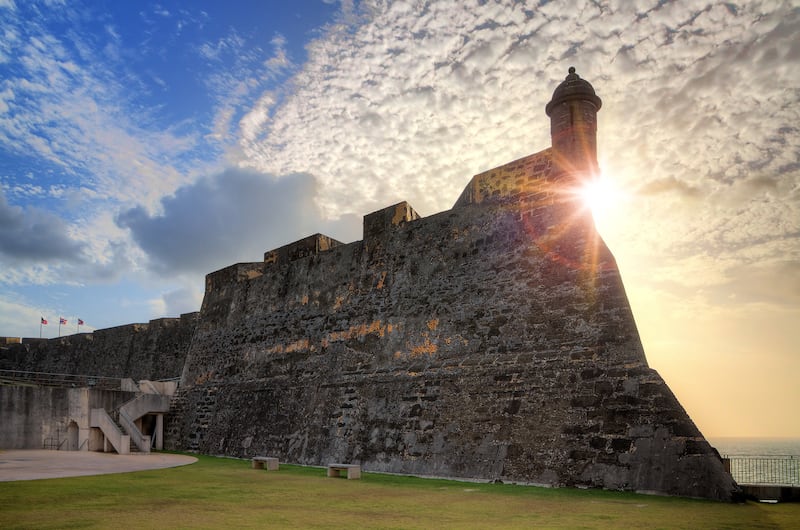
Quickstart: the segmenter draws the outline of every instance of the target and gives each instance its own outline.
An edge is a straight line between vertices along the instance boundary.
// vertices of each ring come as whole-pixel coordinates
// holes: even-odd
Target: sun
[[[600,224],[607,220],[616,213],[626,200],[626,195],[623,190],[618,187],[613,179],[601,174],[590,181],[586,182],[577,192],[585,207],[590,209],[596,222]]]

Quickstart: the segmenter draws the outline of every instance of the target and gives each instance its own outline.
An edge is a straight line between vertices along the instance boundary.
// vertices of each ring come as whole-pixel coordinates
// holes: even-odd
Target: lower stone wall
[[[517,356],[501,362],[405,369],[364,375],[314,374],[311,360],[294,359],[298,376],[276,377],[234,385],[202,385],[182,394],[169,420],[171,447],[242,457],[270,454],[284,461],[320,466],[332,462],[360,462],[365,470],[553,485],[598,487],[726,499],[735,488],[715,451],[704,439],[656,372],[645,367],[597,369],[592,359],[529,358]],[[330,361],[333,366],[344,361],[335,356]]]

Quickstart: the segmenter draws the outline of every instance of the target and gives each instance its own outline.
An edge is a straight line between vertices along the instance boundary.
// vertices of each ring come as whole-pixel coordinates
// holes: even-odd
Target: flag
[[[65,325],[67,324],[67,320],[62,317],[60,317],[60,325]]]
[[[48,324],[48,321],[43,317],[41,317],[41,324],[46,325]]]
[[[84,321],[82,319],[78,318],[78,326],[83,325],[84,325]]]

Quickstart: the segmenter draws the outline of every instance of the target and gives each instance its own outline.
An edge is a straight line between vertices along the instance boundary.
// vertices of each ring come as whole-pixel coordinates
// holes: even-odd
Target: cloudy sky
[[[404,199],[424,216],[450,208],[472,175],[550,146],[549,123],[543,108],[570,65],[594,85],[604,104],[599,116],[598,151],[607,193],[594,210],[600,231],[617,258],[651,366],[658,370],[707,436],[800,436],[800,208],[800,9],[794,1],[605,0],[584,2],[487,0],[384,1],[376,0],[229,1],[169,0],[158,2],[0,0],[0,336],[40,336],[39,317],[49,319],[42,336],[57,337],[59,316],[68,319],[60,334],[96,329],[199,310],[205,274],[235,262],[260,260],[264,251],[319,231],[346,242],[360,239],[362,215]]]

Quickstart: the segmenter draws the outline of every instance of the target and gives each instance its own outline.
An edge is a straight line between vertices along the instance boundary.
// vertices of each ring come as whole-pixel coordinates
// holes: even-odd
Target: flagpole
[[[42,318],[40,318],[40,335],[39,337],[41,340],[42,336]]]
[[[60,339],[61,322],[63,321],[62,317],[59,317],[59,323],[58,336]]]

